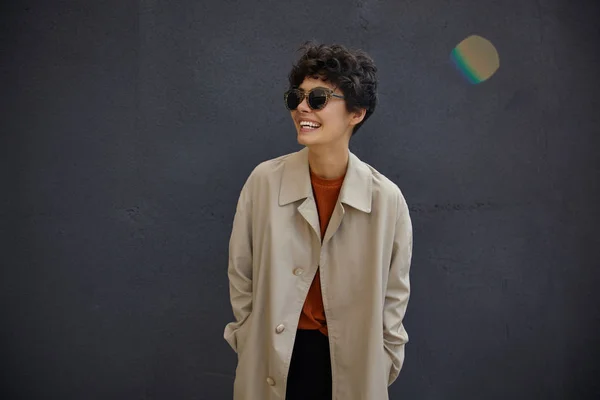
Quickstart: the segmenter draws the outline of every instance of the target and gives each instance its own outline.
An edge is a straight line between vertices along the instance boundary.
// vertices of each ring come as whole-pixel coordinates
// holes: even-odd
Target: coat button
[[[285,326],[282,324],[281,324],[276,327],[276,331],[277,333],[281,333],[285,330]]]
[[[275,382],[273,378],[272,377],[268,377],[266,381],[267,381],[267,382],[270,386],[274,386],[275,384]]]
[[[294,269],[293,273],[295,274],[293,275],[299,276],[303,274],[304,270],[301,268],[296,268],[297,269]]]

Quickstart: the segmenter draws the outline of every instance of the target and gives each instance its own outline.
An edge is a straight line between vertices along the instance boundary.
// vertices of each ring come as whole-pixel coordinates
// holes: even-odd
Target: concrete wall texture
[[[352,151],[398,184],[409,202],[414,225],[413,290],[405,323],[410,336],[405,367],[390,391],[391,399],[577,399],[600,399],[599,373],[600,297],[599,177],[600,2],[555,0],[287,1],[30,1],[1,4],[1,160],[0,351],[2,399],[231,399],[236,358],[222,337],[224,325],[231,319],[227,275],[227,246],[238,192],[253,167],[261,161],[298,150],[294,128],[281,99],[299,44],[310,39],[365,49],[379,66],[380,105],[351,143]],[[477,85],[467,83],[450,61],[450,51],[472,33],[489,39],[500,53],[500,68],[492,78]]]

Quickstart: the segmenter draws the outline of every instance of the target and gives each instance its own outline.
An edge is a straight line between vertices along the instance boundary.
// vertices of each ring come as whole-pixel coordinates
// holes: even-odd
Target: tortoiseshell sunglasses
[[[287,109],[291,111],[296,109],[306,96],[309,107],[314,110],[321,110],[326,106],[331,97],[344,99],[344,96],[335,94],[333,90],[329,88],[320,87],[316,87],[306,92],[298,88],[290,89],[284,93],[284,99]]]

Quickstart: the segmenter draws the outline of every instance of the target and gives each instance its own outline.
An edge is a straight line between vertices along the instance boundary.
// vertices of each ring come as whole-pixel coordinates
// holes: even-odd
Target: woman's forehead
[[[333,85],[328,81],[326,81],[319,77],[315,76],[307,76],[299,87],[299,88],[304,90],[306,91],[311,89],[315,87],[325,87],[329,88],[334,89],[334,85]]]

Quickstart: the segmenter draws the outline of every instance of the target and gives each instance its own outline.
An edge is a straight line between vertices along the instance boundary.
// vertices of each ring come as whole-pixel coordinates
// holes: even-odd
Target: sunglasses
[[[345,97],[334,93],[332,89],[321,87],[316,87],[306,92],[298,88],[291,89],[285,92],[284,97],[285,104],[288,110],[292,111],[296,109],[304,99],[306,96],[308,105],[313,110],[321,110],[326,106],[331,97],[343,99]]]

